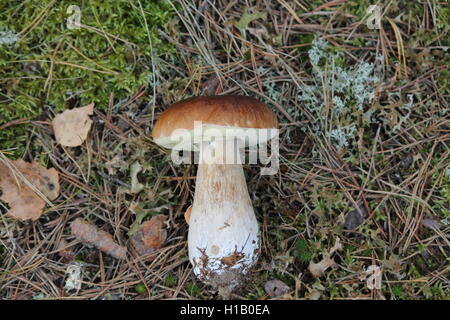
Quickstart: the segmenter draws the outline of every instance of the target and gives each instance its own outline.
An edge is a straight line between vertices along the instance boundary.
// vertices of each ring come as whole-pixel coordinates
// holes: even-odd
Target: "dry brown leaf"
[[[201,94],[203,96],[207,96],[220,94],[220,89],[222,89],[218,86],[220,85],[220,81],[219,77],[216,74],[212,74],[202,85],[202,89]]]
[[[312,289],[308,292],[310,293],[305,294],[305,298],[309,300],[319,300],[321,295],[320,291],[316,289]]]
[[[440,220],[439,221],[436,217],[428,216],[424,218],[423,217],[422,224],[423,226],[431,230],[439,229],[440,228],[442,224]]]
[[[145,222],[140,226],[138,230],[131,239],[131,241],[134,246],[139,254],[143,256],[148,256],[148,260],[153,259],[155,256],[150,255],[160,248],[164,243],[167,237],[167,232],[164,227],[165,227],[166,216],[162,215],[156,215],[149,220]]]
[[[88,116],[93,114],[94,103],[89,104],[89,105],[82,107],[64,111],[63,113],[56,115],[52,122],[54,132],[57,142],[64,146],[73,147],[80,146],[86,139],[92,124],[92,120]]]
[[[76,218],[71,224],[72,234],[75,235],[77,239],[88,245],[93,245],[98,249],[118,259],[125,259],[127,251],[126,247],[121,246],[114,242],[112,235],[104,231],[100,230],[92,224],[80,218]]]
[[[324,275],[324,273],[328,268],[333,267],[337,265],[333,259],[330,257],[336,252],[342,250],[342,245],[341,241],[339,237],[336,237],[336,241],[334,245],[328,252],[322,260],[318,263],[313,263],[311,260],[308,267],[308,269],[314,277],[320,277]]]
[[[76,255],[75,251],[73,250],[73,246],[70,246],[68,242],[66,240],[62,239],[59,242],[57,247],[58,253],[64,260],[66,262],[71,261],[75,259]]]
[[[342,248],[342,244],[341,241],[339,237],[336,237],[336,241],[334,245],[329,251],[329,255],[331,255],[336,252],[339,251],[341,251],[343,247]]]
[[[383,260],[383,266],[392,271],[396,273],[400,272],[402,269],[402,260],[397,255],[393,254],[387,260]]]
[[[5,201],[10,207],[7,214],[17,219],[24,221],[30,219],[34,221],[38,219],[42,214],[46,203],[42,196],[44,196],[49,200],[53,200],[57,198],[59,194],[59,177],[58,173],[54,168],[46,169],[36,162],[29,163],[19,159],[20,160],[10,161],[11,167],[5,164],[0,162],[0,189],[2,193],[0,200]],[[36,191],[41,193],[41,195],[37,195]],[[30,183],[33,187],[33,190],[29,185]]]
[[[336,265],[335,261],[332,259],[328,257],[327,257],[318,263],[313,263],[311,260],[308,269],[314,277],[319,277],[323,276],[324,272],[329,268]]]

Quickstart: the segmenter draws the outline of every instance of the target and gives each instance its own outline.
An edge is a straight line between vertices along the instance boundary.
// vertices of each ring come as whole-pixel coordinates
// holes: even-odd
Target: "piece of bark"
[[[76,218],[71,224],[72,234],[76,236],[77,239],[88,245],[91,245],[117,259],[125,259],[127,251],[126,247],[120,245],[114,242],[112,235],[104,231],[100,230],[92,224],[80,218]]]

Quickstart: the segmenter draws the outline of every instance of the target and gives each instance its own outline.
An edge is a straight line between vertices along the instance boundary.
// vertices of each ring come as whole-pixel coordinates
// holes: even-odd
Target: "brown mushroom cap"
[[[192,205],[190,206],[189,206],[184,215],[186,223],[189,225],[189,222],[192,209]]]
[[[275,114],[263,103],[253,97],[225,95],[221,96],[194,97],[174,104],[164,111],[155,124],[152,134],[154,140],[158,143],[158,139],[171,136],[175,130],[179,129],[194,130],[194,121],[200,121],[204,124],[237,128],[257,128],[263,129],[278,128],[278,122]]]

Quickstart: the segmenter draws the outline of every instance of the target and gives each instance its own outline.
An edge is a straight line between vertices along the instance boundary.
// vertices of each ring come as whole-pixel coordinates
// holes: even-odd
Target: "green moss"
[[[135,290],[137,293],[144,294],[146,290],[144,284],[140,283],[135,286]]]
[[[194,284],[190,283],[186,285],[186,290],[190,296],[197,297],[200,295],[201,291],[199,287]]]
[[[312,253],[309,245],[307,241],[308,240],[300,239],[295,243],[295,253],[297,257],[301,262],[305,263],[309,263],[309,262],[312,258]]]
[[[177,281],[177,277],[173,275],[169,274],[170,275],[167,275],[164,281],[166,286],[171,287],[175,285],[176,285]]]
[[[159,30],[167,26],[174,13],[173,8],[168,2],[160,1],[142,2],[142,11],[139,1],[117,1],[113,2],[93,1],[81,1],[76,3],[80,7],[81,24],[90,27],[86,28],[71,29],[67,28],[67,19],[74,13],[68,14],[67,9],[74,1],[44,1],[30,0],[22,2],[8,0],[0,2],[0,31],[16,34],[19,40],[10,44],[0,44],[0,125],[16,119],[37,117],[42,111],[50,108],[58,112],[70,107],[84,105],[94,101],[97,109],[105,109],[108,105],[109,96],[113,94],[116,100],[124,99],[134,94],[141,87],[148,87],[153,75],[152,61],[158,65],[158,57],[167,61],[172,61],[176,55],[175,47],[160,37]],[[24,145],[26,126],[21,126],[0,131],[0,148],[5,149]]]
[[[397,299],[404,299],[405,295],[403,288],[400,285],[394,284],[391,289],[392,291],[393,297],[395,297]]]

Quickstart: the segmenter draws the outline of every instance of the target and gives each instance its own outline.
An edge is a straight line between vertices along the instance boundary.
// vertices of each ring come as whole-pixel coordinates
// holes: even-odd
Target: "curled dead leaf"
[[[327,252],[322,260],[318,263],[313,263],[311,260],[308,267],[308,269],[314,277],[319,277],[323,276],[325,271],[331,267],[333,267],[337,265],[333,259],[331,257],[333,254],[343,249],[341,241],[339,237],[336,237],[336,239],[335,243],[331,249]]]
[[[46,203],[57,198],[59,194],[59,177],[58,173],[54,168],[46,169],[36,162],[29,163],[19,159],[14,161],[0,162],[0,189],[2,193],[0,199],[8,204],[10,208],[7,213],[10,216],[23,221],[30,219],[34,221],[38,219],[42,214]]]
[[[149,220],[145,222],[141,225],[136,233],[132,236],[131,241],[136,250],[139,254],[143,256],[147,256],[146,260],[150,260],[156,257],[151,255],[160,248],[161,248],[165,241],[167,237],[167,231],[165,230],[165,226],[166,216],[162,215],[156,215]]]
[[[120,245],[114,242],[112,235],[104,231],[100,230],[92,224],[80,218],[76,218],[71,224],[72,234],[76,236],[77,239],[88,245],[94,246],[98,249],[118,259],[125,259],[127,251],[126,247]]]
[[[57,142],[64,146],[73,147],[80,146],[86,139],[92,124],[92,120],[88,117],[93,114],[94,103],[89,104],[89,105],[82,107],[64,111],[63,113],[56,115],[52,122],[54,132]]]
[[[336,237],[336,241],[334,245],[329,251],[329,255],[331,255],[336,252],[339,251],[341,251],[343,247],[342,248],[342,244],[341,241],[339,237]]]
[[[308,269],[314,277],[319,277],[323,276],[325,271],[329,268],[335,266],[336,264],[334,260],[328,257],[327,257],[318,263],[313,263],[311,260]]]
[[[306,299],[311,300],[319,300],[321,295],[320,291],[316,289],[311,289],[305,296]]]

